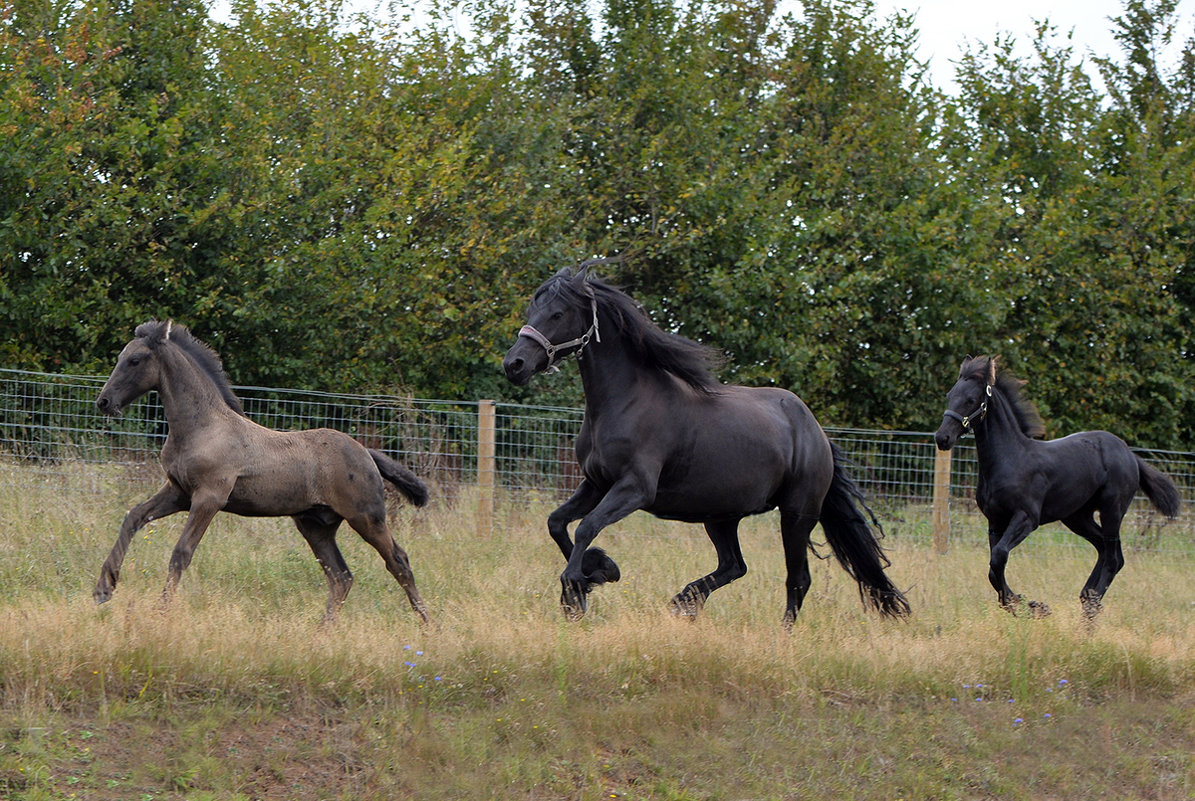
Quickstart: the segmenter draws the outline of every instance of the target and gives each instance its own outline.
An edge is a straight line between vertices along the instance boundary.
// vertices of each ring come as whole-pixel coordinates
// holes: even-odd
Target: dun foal
[[[244,516],[290,516],[320,562],[330,588],[324,621],[334,620],[352,585],[352,575],[334,539],[343,519],[383,556],[386,566],[406,592],[413,609],[425,623],[428,612],[418,592],[408,558],[387,528],[383,478],[393,484],[417,507],[427,503],[427,486],[405,467],[377,450],[368,449],[342,432],[326,429],[279,433],[247,419],[215,352],[182,326],[152,320],[139,326],[121,353],[96,402],[102,413],[115,416],[147,391],[158,390],[170,428],[160,458],[167,482],[156,494],[128,512],[112,550],[103,565],[93,596],[98,604],[111,599],[127,549],[135,533],[148,522],[182,511],[190,512],[171,558],[163,598],[169,601],[215,513],[225,511]]]

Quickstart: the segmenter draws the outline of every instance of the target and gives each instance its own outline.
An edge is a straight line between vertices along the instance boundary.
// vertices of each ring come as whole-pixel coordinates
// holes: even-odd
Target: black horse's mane
[[[726,359],[715,349],[677,334],[666,332],[653,322],[642,305],[616,287],[587,275],[584,285],[592,291],[599,308],[612,320],[616,329],[626,337],[629,348],[645,365],[670,373],[698,392],[714,395],[723,388],[713,371],[723,365]],[[589,310],[589,296],[578,289],[567,269],[543,286],[536,296],[549,289],[554,289],[569,302]]]
[[[149,348],[156,350],[167,344],[177,345],[215,384],[226,404],[241,416],[245,415],[242,405],[232,390],[230,380],[217,353],[209,346],[194,336],[185,326],[169,321],[152,320],[138,326],[135,331],[135,337],[144,339]]]
[[[1031,438],[1038,439],[1045,437],[1045,424],[1036,406],[1022,394],[1022,388],[1026,382],[1016,377],[1001,367],[998,357],[976,357],[964,365],[964,374],[970,369],[970,374],[985,379],[994,371],[996,378],[994,387],[1004,395],[1011,405],[1016,420],[1022,432]]]

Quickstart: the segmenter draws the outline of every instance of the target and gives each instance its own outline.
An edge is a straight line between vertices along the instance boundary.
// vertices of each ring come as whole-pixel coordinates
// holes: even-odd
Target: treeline
[[[581,397],[573,369],[516,392],[499,370],[532,290],[558,267],[593,255],[624,257],[602,274],[635,294],[662,325],[727,351],[726,381],[784,385],[800,393],[826,424],[920,430],[936,428],[946,391],[966,353],[997,352],[1029,385],[1054,435],[1081,428],[1107,427],[1141,446],[1195,448],[1195,345],[1195,46],[1173,0],[1130,0],[1111,24],[1121,51],[1094,56],[1076,52],[1064,33],[1043,25],[1033,43],[1000,40],[974,48],[957,67],[958,91],[948,95],[926,84],[910,18],[879,19],[868,0],[809,0],[798,17],[778,15],[773,0],[541,0],[428,4],[414,22],[350,19],[336,0],[235,1],[232,24],[215,23],[198,0],[3,0],[0,33],[0,366],[103,374],[137,323],[151,317],[179,319],[220,351],[235,383],[573,404]],[[1158,55],[1173,40],[1179,59]]]

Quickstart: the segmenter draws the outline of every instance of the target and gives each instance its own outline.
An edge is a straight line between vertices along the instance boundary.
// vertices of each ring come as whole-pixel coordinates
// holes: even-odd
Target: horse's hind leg
[[[818,521],[818,515],[781,510],[781,532],[787,569],[786,586],[786,607],[782,622],[784,627],[791,630],[811,584],[808,554],[811,531]]]
[[[1092,544],[1097,549],[1097,561],[1080,594],[1080,599],[1084,617],[1092,621],[1102,609],[1102,598],[1116,575],[1123,566],[1124,560],[1119,537],[1119,530],[1122,513],[1117,514],[1115,508],[1107,512],[1101,511],[1101,523],[1097,525],[1091,512],[1082,513],[1063,520],[1066,526]]]
[[[398,544],[386,526],[384,506],[378,502],[376,511],[366,513],[348,519],[350,526],[360,534],[382,556],[389,572],[395,577],[406,593],[412,608],[426,624],[430,620],[426,606],[416,587],[414,575],[406,553]]]
[[[726,521],[706,522],[705,529],[716,550],[718,561],[716,569],[711,573],[690,583],[677,594],[672,600],[675,613],[684,616],[695,616],[699,613],[708,597],[713,591],[730,583],[746,574],[747,567],[742,556],[738,535],[739,519]]]
[[[189,500],[181,490],[172,483],[167,483],[152,497],[131,509],[125,516],[117,539],[101,568],[99,579],[93,593],[93,598],[98,605],[110,600],[118,580],[121,567],[134,534],[150,521],[165,517],[188,508]]]
[[[353,577],[335,541],[336,533],[341,521],[340,516],[335,516],[334,520],[328,517],[317,517],[313,515],[301,515],[293,518],[298,529],[311,548],[326,576],[329,587],[329,596],[323,621],[324,625],[334,622],[350,591],[353,581]]]

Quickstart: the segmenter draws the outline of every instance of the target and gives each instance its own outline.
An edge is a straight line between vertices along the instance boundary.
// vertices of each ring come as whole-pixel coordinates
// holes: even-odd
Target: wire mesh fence
[[[0,459],[20,468],[0,471],[0,482],[80,480],[81,471],[64,469],[67,465],[92,464],[124,467],[130,475],[159,481],[155,463],[167,433],[167,423],[155,393],[151,393],[116,418],[101,415],[94,403],[104,379],[0,369]],[[235,388],[247,415],[259,424],[280,430],[326,427],[340,430],[403,461],[432,486],[441,503],[452,503],[482,478],[479,413],[483,402],[431,400],[392,396],[343,394],[244,386]],[[827,434],[839,444],[887,532],[905,539],[929,540],[937,451],[930,433],[826,427]],[[582,479],[572,448],[583,417],[582,409],[493,404],[493,464],[485,470],[502,502],[517,503],[528,497],[563,500]],[[1178,521],[1163,521],[1142,498],[1137,500],[1124,525],[1127,546],[1195,552],[1195,454],[1165,451],[1140,452],[1176,482],[1185,502]],[[976,454],[969,440],[955,447],[950,464],[949,505],[952,535],[986,543],[986,525],[974,504]],[[1059,539],[1085,547],[1079,539],[1068,534]]]

